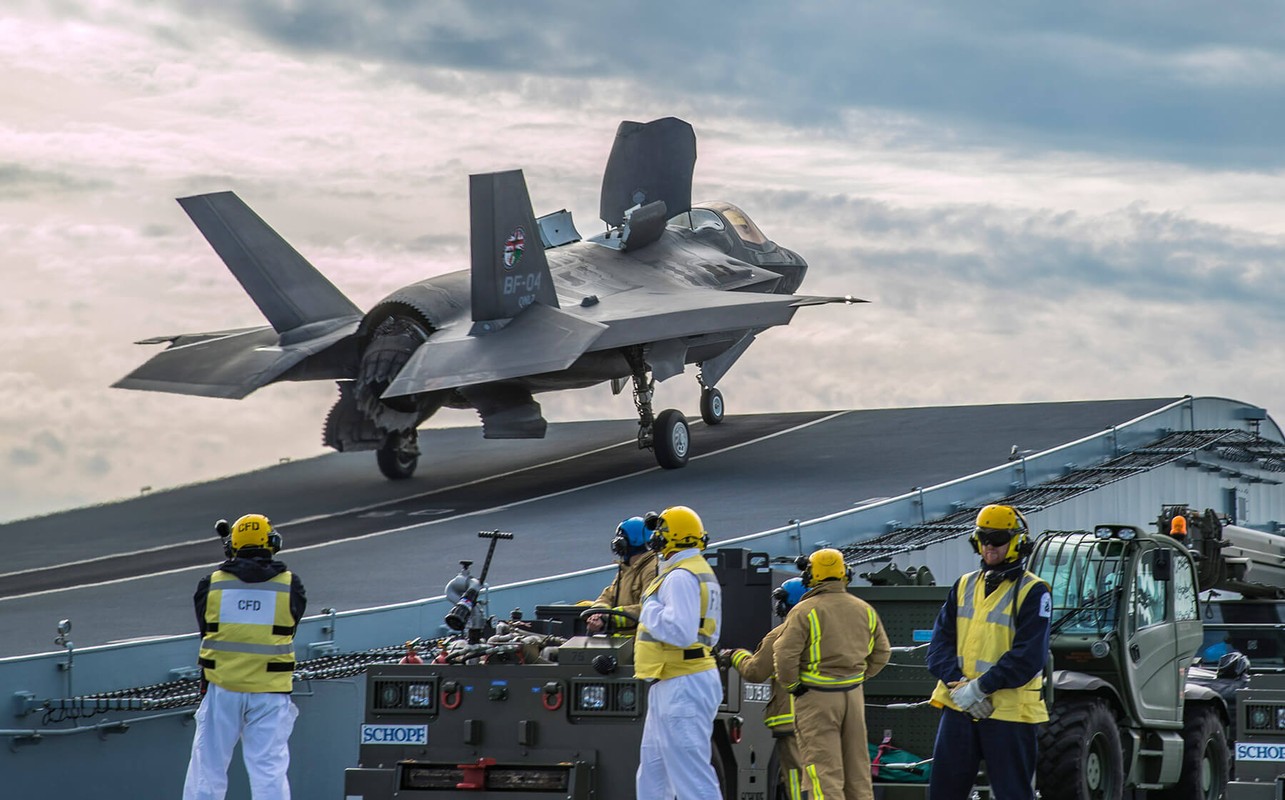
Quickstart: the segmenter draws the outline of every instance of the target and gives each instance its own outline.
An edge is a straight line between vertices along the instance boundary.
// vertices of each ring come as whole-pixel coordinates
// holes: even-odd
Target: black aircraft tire
[[[1229,778],[1229,758],[1226,734],[1220,718],[1212,708],[1194,709],[1185,722],[1183,732],[1184,747],[1181,771],[1179,782],[1166,790],[1148,793],[1163,800],[1217,800],[1223,793]]]
[[[720,391],[715,388],[706,388],[701,391],[700,410],[702,419],[708,425],[717,425],[723,421],[725,412],[724,400]]]
[[[378,466],[383,475],[390,480],[405,480],[413,476],[418,463],[418,455],[405,452],[396,438],[390,437],[390,440],[380,447],[376,454]],[[416,433],[412,431],[411,436],[416,437]]]
[[[678,469],[684,467],[689,459],[691,437],[689,427],[683,415],[675,409],[666,409],[657,416],[654,425],[653,447],[658,464],[665,469]]]
[[[1123,752],[1119,733],[1114,716],[1104,700],[1095,698],[1070,700],[1055,705],[1040,737],[1037,773],[1037,785],[1043,800],[1119,800],[1123,795]]]

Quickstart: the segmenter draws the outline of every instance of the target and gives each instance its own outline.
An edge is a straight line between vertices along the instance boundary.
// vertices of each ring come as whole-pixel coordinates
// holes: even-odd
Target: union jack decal
[[[525,236],[524,229],[520,226],[515,228],[505,241],[504,252],[504,264],[506,269],[512,269],[518,262],[521,258],[524,250]]]

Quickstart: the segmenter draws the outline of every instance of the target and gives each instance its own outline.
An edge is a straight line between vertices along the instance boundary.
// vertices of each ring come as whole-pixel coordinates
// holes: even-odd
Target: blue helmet
[[[643,518],[639,516],[634,516],[622,521],[618,526],[611,543],[611,550],[617,557],[623,559],[642,551],[646,549],[649,536],[651,532],[647,530]]]
[[[774,601],[775,614],[779,617],[784,618],[790,609],[794,607],[807,591],[802,578],[796,577],[787,580],[779,587],[773,590],[772,596]]]

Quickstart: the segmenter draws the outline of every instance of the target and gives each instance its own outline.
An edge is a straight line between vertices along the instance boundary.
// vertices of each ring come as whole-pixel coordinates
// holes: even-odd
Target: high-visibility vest
[[[979,571],[964,575],[957,584],[956,643],[957,662],[964,675],[971,680],[976,680],[1012,648],[1018,611],[1033,587],[1047,583],[1032,573],[1025,571],[1017,581],[1006,581],[1002,589],[997,589],[986,596],[984,574]],[[1043,674],[1039,673],[1021,687],[1000,689],[988,696],[994,708],[992,719],[1029,723],[1040,723],[1048,720],[1048,713],[1042,697]],[[962,711],[950,700],[950,689],[939,681],[932,697],[932,704]]]
[[[717,578],[706,560],[699,554],[668,565],[643,593],[642,603],[644,615],[649,602],[657,602],[655,596],[666,577],[676,570],[684,570],[695,576],[700,583],[700,616],[696,641],[680,648],[661,641],[652,636],[642,624],[638,625],[634,656],[636,677],[647,679],[664,679],[696,673],[717,667],[711,651],[716,642],[718,620],[710,612],[712,596],[721,597]]]
[[[264,582],[250,583],[242,581],[232,573],[218,570],[211,575],[205,611],[206,633],[201,642],[198,662],[203,669],[206,679],[226,689],[242,692],[291,692],[295,661],[293,640],[296,623],[290,611],[291,572],[285,571]]]

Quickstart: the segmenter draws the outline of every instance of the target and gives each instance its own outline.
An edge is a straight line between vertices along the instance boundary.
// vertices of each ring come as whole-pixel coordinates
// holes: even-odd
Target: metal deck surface
[[[1012,448],[1040,450],[1093,434],[1170,404],[1170,398],[734,416],[715,428],[693,425],[694,459],[684,470],[663,471],[634,443],[636,424],[630,420],[553,424],[545,440],[486,442],[475,428],[425,431],[420,473],[409,481],[389,482],[378,475],[372,455],[335,454],[102,506],[0,525],[7,572],[0,576],[0,656],[49,651],[58,619],[72,618],[77,647],[194,630],[190,596],[198,578],[221,559],[221,548],[212,531],[214,519],[252,512],[268,513],[284,536],[283,558],[307,583],[311,615],[328,606],[344,610],[434,596],[458,569],[460,558],[481,561],[485,549],[477,530],[500,528],[517,534],[497,547],[489,581],[500,584],[606,564],[614,526],[624,517],[675,504],[687,504],[699,511],[715,541],[782,525],[794,517],[812,518],[1003,464]]]

